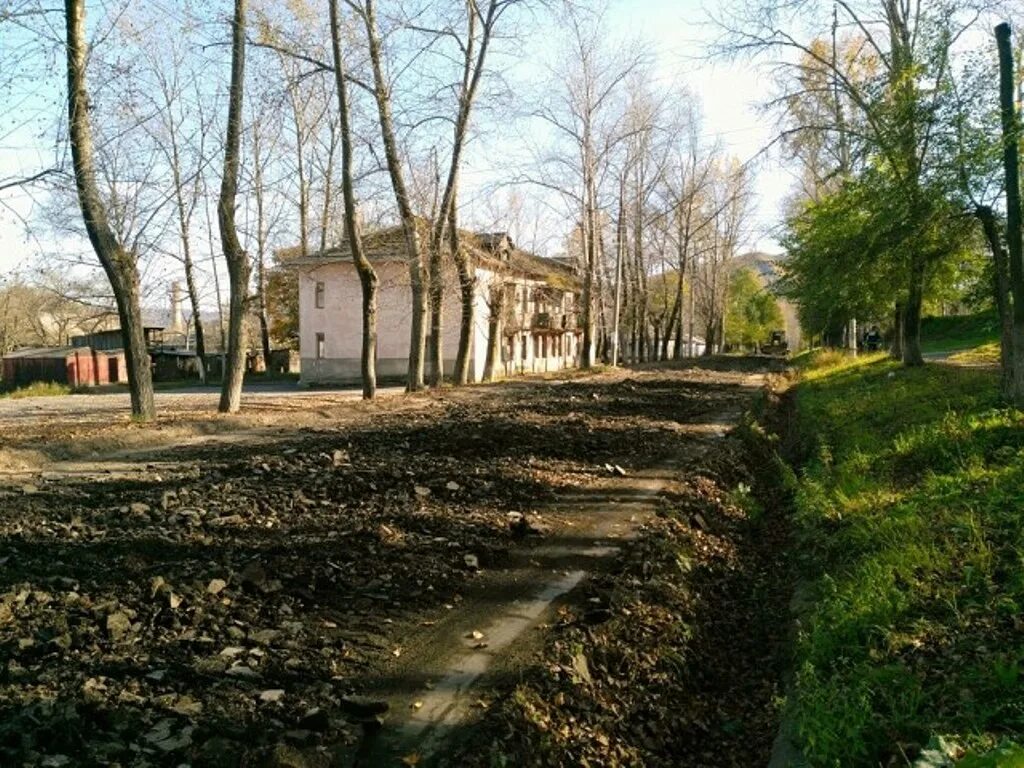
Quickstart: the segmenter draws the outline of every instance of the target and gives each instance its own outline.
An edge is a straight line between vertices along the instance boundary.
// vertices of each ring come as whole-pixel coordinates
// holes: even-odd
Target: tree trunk
[[[351,133],[351,117],[339,27],[338,0],[329,0],[329,12],[336,87],[338,99],[342,149],[342,187],[346,229],[353,259],[361,284],[362,304],[361,373],[364,399],[374,399],[376,392],[377,299],[378,278],[363,249],[354,188],[353,159],[353,145]]]
[[[912,259],[910,273],[910,283],[907,302],[905,307],[904,328],[903,361],[906,366],[911,367],[921,366],[925,363],[922,353],[920,335],[924,296],[925,268],[925,260],[921,255],[915,254]]]
[[[975,215],[981,223],[984,234],[992,253],[994,277],[993,284],[993,293],[1000,324],[1001,391],[1008,400],[1013,396],[1013,340],[1014,330],[1010,287],[1008,258],[993,210],[987,206],[980,206],[975,210]]]
[[[444,286],[442,251],[443,246],[439,243],[435,245],[432,238],[429,261],[429,306],[430,332],[428,350],[428,375],[427,382],[430,387],[437,388],[443,384],[444,370],[443,318]]]
[[[460,235],[458,231],[456,209],[453,204],[450,211],[449,237],[451,249],[457,270],[460,287],[460,302],[461,312],[459,336],[454,375],[455,384],[462,386],[470,383],[470,360],[475,312],[475,295],[476,283],[468,257],[462,247]]]
[[[1024,244],[1022,240],[1021,199],[1019,161],[1020,123],[1015,96],[1015,76],[1010,27],[1006,24],[1000,24],[996,29],[1000,66],[1000,97],[1004,146],[1003,150],[1007,201],[1007,249],[1009,257],[1009,276],[1013,315],[1011,352],[1012,376],[1008,377],[1009,385],[1008,400],[1017,406],[1024,405]]]
[[[496,377],[496,370],[500,357],[500,346],[503,332],[501,320],[504,312],[506,293],[505,285],[499,285],[491,287],[489,305],[490,314],[488,321],[488,342],[486,351],[483,377],[485,381],[490,382],[494,381]]]
[[[895,306],[894,319],[894,333],[891,357],[896,360],[902,361],[904,356],[904,322],[905,314],[903,304],[898,301]]]
[[[680,320],[681,299],[680,292],[677,291],[674,298],[673,305],[670,312],[668,321],[665,325],[665,334],[661,342],[661,358],[666,361],[669,357],[669,346],[673,332],[677,333],[675,348],[676,351],[675,356],[678,360],[678,351],[680,343],[681,331],[682,324]]]
[[[367,0],[361,14],[367,34],[368,49],[374,81],[374,93],[387,167],[401,220],[405,241],[410,279],[411,303],[410,346],[407,374],[407,390],[420,391],[424,385],[425,334],[427,319],[427,302],[425,292],[424,266],[420,246],[420,237],[407,189],[395,131],[391,103],[390,88],[385,75],[382,60],[382,48],[377,25],[374,0]]]
[[[257,119],[252,126],[253,142],[251,162],[254,168],[253,189],[256,205],[256,269],[257,311],[260,328],[260,338],[265,370],[269,370],[271,357],[268,309],[266,293],[266,267],[265,262],[266,238],[263,174],[263,158],[261,154],[261,144],[260,123]]]
[[[132,413],[137,420],[148,421],[155,417],[151,366],[144,333],[137,261],[134,254],[126,252],[108,223],[106,208],[99,193],[93,156],[93,143],[86,78],[87,49],[84,0],[66,0],[68,107],[69,133],[78,199],[90,241],[111,285],[117,307],[125,353]]]
[[[193,319],[198,365],[198,373],[201,382],[205,383],[205,357],[206,351],[204,330],[202,325],[200,301],[196,284],[194,264],[192,258],[190,232],[191,217],[195,202],[194,197],[191,208],[185,201],[184,184],[181,173],[181,161],[178,143],[178,126],[173,117],[169,114],[168,122],[171,158],[171,166],[180,239],[182,246],[182,254],[183,268]],[[170,93],[165,90],[165,104],[168,114],[173,107],[173,100]]]
[[[246,0],[235,0],[232,36],[232,67],[223,176],[218,205],[218,219],[222,246],[229,273],[229,309],[227,354],[219,407],[220,412],[233,413],[239,411],[245,368],[245,354],[244,321],[248,293],[250,266],[248,258],[238,238],[235,222],[235,206],[239,173],[242,111],[245,63]]]

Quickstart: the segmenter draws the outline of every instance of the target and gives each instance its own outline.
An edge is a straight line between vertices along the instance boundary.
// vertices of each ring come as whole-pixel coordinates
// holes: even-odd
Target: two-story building
[[[556,259],[546,259],[517,248],[506,233],[459,232],[475,282],[473,330],[470,351],[470,371],[473,382],[482,380],[491,327],[496,328],[501,338],[498,370],[506,374],[553,371],[576,366],[581,334],[577,327],[576,312],[580,283],[573,269]],[[338,246],[311,256],[287,260],[296,268],[298,278],[300,341],[302,381],[307,384],[354,383],[360,378],[362,288],[346,240]],[[363,236],[364,250],[378,276],[377,374],[381,378],[399,379],[406,375],[411,328],[411,289],[403,230],[396,226],[369,232]],[[453,372],[461,319],[460,290],[453,259],[446,253],[443,355],[446,374]],[[422,221],[421,244],[427,241],[427,223]],[[492,324],[492,310],[497,316]]]

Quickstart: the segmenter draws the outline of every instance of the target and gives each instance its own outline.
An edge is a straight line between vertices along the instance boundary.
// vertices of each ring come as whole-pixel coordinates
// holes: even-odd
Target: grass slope
[[[995,342],[999,340],[999,322],[994,310],[968,315],[923,318],[921,333],[923,351],[927,353],[948,352],[968,349]]]
[[[982,753],[1002,745],[1003,757],[968,755],[962,765],[1024,765],[1024,755],[1005,744],[1024,736],[1024,529],[1024,413],[999,407],[993,372],[938,365],[906,370],[878,355],[853,359],[824,354],[808,360],[796,396],[796,431],[806,461],[796,496],[795,527],[807,589],[801,604],[792,713],[808,761],[815,766],[907,765],[928,742],[941,735],[968,752]]]

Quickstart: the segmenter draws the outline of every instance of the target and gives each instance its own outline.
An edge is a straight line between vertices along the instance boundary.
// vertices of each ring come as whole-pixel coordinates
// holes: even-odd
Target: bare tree
[[[339,28],[338,0],[329,0],[332,48],[342,150],[342,188],[347,236],[355,267],[360,279],[362,295],[362,326],[361,371],[364,399],[373,399],[376,393],[376,317],[377,311],[376,296],[378,281],[377,276],[363,249],[354,187],[353,164],[353,145],[351,125],[351,114],[345,72],[345,64]]]
[[[110,282],[118,310],[128,375],[132,415],[141,420],[151,420],[155,415],[151,369],[144,331],[141,307],[141,293],[137,254],[129,251],[117,237],[109,222],[107,206],[101,196],[95,167],[92,129],[89,112],[89,98],[86,81],[87,43],[85,36],[85,15],[84,0],[66,0],[68,107],[69,132],[78,198],[91,244]]]
[[[570,37],[562,70],[556,73],[556,89],[535,115],[554,129],[560,145],[543,159],[549,175],[532,181],[563,195],[572,205],[578,218],[579,252],[583,276],[580,312],[583,335],[580,362],[584,368],[595,364],[598,349],[598,317],[603,328],[607,328],[601,289],[602,276],[603,230],[608,220],[601,189],[610,170],[610,159],[615,148],[631,135],[620,97],[626,80],[642,65],[642,56],[631,47],[613,51],[604,50],[602,18],[586,9],[567,4],[564,21],[569,28]]]
[[[231,83],[230,87],[223,173],[218,205],[218,220],[222,246],[229,273],[229,311],[227,355],[219,407],[220,412],[233,413],[239,411],[245,367],[244,322],[249,289],[250,263],[239,239],[235,219],[235,209],[239,175],[245,59],[246,0],[235,0],[232,27]]]
[[[411,306],[410,342],[407,377],[407,389],[412,392],[422,389],[425,381],[424,366],[427,315],[426,276],[421,247],[421,233],[413,208],[395,127],[393,111],[392,84],[385,73],[385,57],[376,10],[375,0],[345,0],[361,21],[365,35],[373,80],[372,93],[377,112],[386,165],[404,236],[410,282]]]

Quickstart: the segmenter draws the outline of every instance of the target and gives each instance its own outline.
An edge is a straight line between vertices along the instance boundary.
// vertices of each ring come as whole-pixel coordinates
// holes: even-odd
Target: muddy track
[[[670,481],[663,468],[691,457],[723,430],[715,417],[738,412],[758,391],[757,364],[729,362],[709,368],[620,372],[568,383],[516,384],[434,396],[423,407],[367,408],[343,423],[325,421],[227,442],[191,442],[147,459],[134,473],[20,478],[0,498],[0,701],[0,762],[75,756],[80,765],[116,760],[133,765],[195,765],[354,764],[357,754],[395,754],[443,744],[444,730],[474,711],[470,683],[492,685],[496,676],[515,677],[518,661],[542,633],[532,629],[552,620],[551,608],[583,578],[606,567],[612,553],[652,509],[652,500]],[[344,701],[353,693],[387,699],[392,706],[376,739],[368,740]]]

